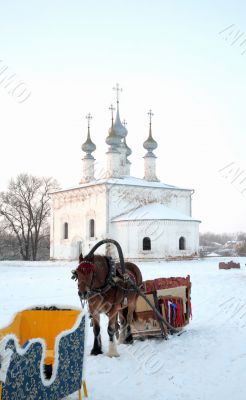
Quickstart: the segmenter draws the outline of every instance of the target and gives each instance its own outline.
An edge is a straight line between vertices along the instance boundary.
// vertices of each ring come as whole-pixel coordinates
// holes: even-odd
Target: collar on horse
[[[92,273],[91,287],[93,284],[95,272],[95,268],[94,264],[90,262],[90,260],[97,248],[104,244],[109,243],[113,243],[116,247],[118,252],[121,272],[119,279],[121,281],[123,280],[124,283],[130,282],[128,273],[126,272],[123,254],[121,247],[118,242],[112,239],[105,239],[100,241],[92,248],[88,254],[80,264],[78,267],[84,273]],[[85,296],[82,298],[87,299],[91,296],[97,294],[104,293],[114,286],[118,285],[116,274],[115,264],[111,257],[105,257],[108,262],[109,270],[104,285],[99,288],[90,289],[85,298]],[[77,269],[72,272],[72,279],[78,280]]]

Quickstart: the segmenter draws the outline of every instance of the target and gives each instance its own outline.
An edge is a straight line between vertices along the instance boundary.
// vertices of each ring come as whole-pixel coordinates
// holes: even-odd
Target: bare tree
[[[50,213],[50,205],[49,192],[59,188],[57,181],[52,178],[38,177],[26,174],[19,174],[16,179],[11,179],[7,192],[0,192],[0,214],[3,218],[3,223],[5,228],[10,234],[14,234],[17,239],[21,255],[24,260],[36,260],[40,239],[42,235],[42,229],[46,229],[47,225],[47,219]]]

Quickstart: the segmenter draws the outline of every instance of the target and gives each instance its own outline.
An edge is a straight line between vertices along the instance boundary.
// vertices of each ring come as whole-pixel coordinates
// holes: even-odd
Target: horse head
[[[82,254],[80,254],[79,259],[79,264],[74,273],[77,277],[78,283],[79,294],[85,297],[91,288],[93,281],[93,274],[95,271],[95,265],[93,262],[93,257],[89,259],[85,258],[84,259]]]

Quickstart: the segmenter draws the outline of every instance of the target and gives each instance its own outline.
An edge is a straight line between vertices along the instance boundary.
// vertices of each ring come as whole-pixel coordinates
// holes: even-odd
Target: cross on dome
[[[90,122],[93,117],[92,116],[90,113],[88,113],[85,118],[88,120],[88,128],[90,128]]]
[[[113,114],[115,110],[115,109],[112,104],[111,104],[109,108],[109,109],[111,112],[112,123],[113,125],[113,121],[114,115]]]
[[[152,116],[153,118],[154,114],[151,109],[150,109],[148,113],[149,116],[150,126],[152,122]]]
[[[114,91],[116,91],[116,95],[117,105],[119,102],[119,93],[122,92],[122,88],[120,88],[119,83],[116,83],[116,86],[114,87],[113,88]]]

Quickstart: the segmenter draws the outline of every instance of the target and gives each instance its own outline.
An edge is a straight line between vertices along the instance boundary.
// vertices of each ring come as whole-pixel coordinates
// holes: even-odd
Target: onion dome
[[[123,144],[126,150],[126,157],[129,157],[132,153],[132,151],[129,147],[126,142],[126,138],[123,139]]]
[[[91,114],[89,113],[86,117],[86,118],[88,121],[88,130],[87,137],[86,141],[82,144],[82,151],[84,151],[88,157],[92,157],[92,154],[90,154],[96,150],[96,146],[92,141],[90,135],[90,121],[92,118]]]
[[[128,157],[132,154],[132,150],[129,147],[126,142],[126,138],[125,136],[122,142],[122,148],[126,150],[125,151],[126,157]],[[127,120],[123,120],[123,125],[125,128],[126,129],[127,122],[125,121]]]
[[[126,127],[121,123],[119,111],[119,93],[123,91],[122,90],[117,82],[116,85],[113,89],[116,93],[116,97],[117,107],[116,117],[114,122],[113,127],[115,134],[122,139],[127,136],[128,133]]]
[[[112,123],[111,127],[108,131],[108,135],[106,139],[106,143],[113,149],[115,149],[119,146],[121,142],[121,138],[116,132],[114,127],[113,118],[113,111],[115,110],[111,104],[110,108],[109,108],[112,114]]]
[[[143,143],[143,147],[149,152],[146,154],[150,155],[152,155],[154,156],[153,152],[158,146],[157,142],[153,139],[152,134],[152,116],[154,115],[151,110],[150,110],[148,114],[150,116],[149,129],[149,134],[148,139]]]
[[[113,125],[113,128],[116,135],[121,139],[126,137],[128,133],[127,129],[125,127],[121,122],[119,112],[119,104],[117,101],[117,111],[115,121]]]

